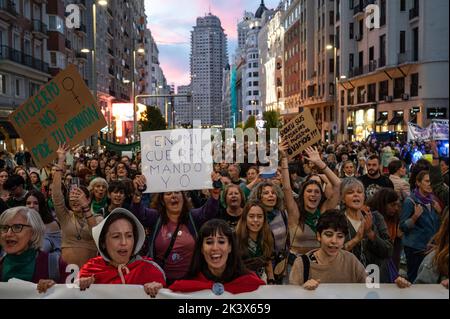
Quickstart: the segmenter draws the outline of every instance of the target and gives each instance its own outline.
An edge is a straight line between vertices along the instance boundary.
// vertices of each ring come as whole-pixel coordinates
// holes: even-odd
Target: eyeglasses
[[[25,227],[31,227],[30,225],[20,224],[14,224],[10,226],[8,225],[0,225],[0,232],[2,233],[6,233],[11,229],[13,233],[20,233],[23,229]]]

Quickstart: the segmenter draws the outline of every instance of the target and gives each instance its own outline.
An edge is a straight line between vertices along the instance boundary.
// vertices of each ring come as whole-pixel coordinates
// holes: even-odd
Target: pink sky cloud
[[[244,10],[255,12],[260,4],[260,0],[191,0],[187,1],[173,0],[145,0],[146,10],[148,18],[148,25],[158,45],[160,53],[160,62],[168,82],[177,85],[182,85],[189,84],[189,66],[190,40],[191,32],[196,23],[197,17],[205,16],[211,9],[211,13],[219,17],[228,39],[228,51],[230,58],[233,54],[236,46],[237,30],[237,24],[242,18]],[[278,0],[266,0],[265,3],[267,8],[273,8],[277,6],[279,2]]]

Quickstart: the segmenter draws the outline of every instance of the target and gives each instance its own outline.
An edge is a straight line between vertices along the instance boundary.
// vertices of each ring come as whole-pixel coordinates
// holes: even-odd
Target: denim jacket
[[[400,221],[400,229],[404,232],[403,243],[404,246],[420,251],[427,251],[427,246],[432,238],[438,230],[440,226],[440,217],[431,205],[426,205],[422,202],[413,194],[404,201]],[[423,209],[423,213],[414,224],[412,218],[415,208],[415,203],[420,204]]]

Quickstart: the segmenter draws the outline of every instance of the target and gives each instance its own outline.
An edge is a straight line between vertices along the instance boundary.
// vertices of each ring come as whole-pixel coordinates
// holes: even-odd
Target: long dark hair
[[[399,196],[396,191],[390,188],[381,188],[367,203],[371,210],[378,211],[384,217],[386,221],[391,221],[395,222],[399,220],[400,217],[399,214],[395,216],[389,216],[386,211],[387,205],[395,202],[399,200]]]
[[[321,195],[321,199],[318,207],[316,208],[320,209],[321,206],[325,200],[325,197],[321,184],[314,180],[310,180],[302,184],[297,202],[297,203],[299,210],[299,220],[298,222],[303,231],[306,219],[306,214],[309,214],[308,213],[305,208],[304,198],[304,194],[307,187],[311,185],[314,185],[318,187],[320,191]]]
[[[196,278],[200,272],[201,273],[211,280],[218,282],[229,282],[245,274],[249,274],[241,258],[238,246],[231,227],[230,227],[226,221],[219,219],[212,219],[203,224],[199,231],[199,237],[196,242],[194,253],[187,278]],[[231,251],[228,255],[226,266],[221,278],[216,278],[210,271],[206,261],[202,252],[203,241],[210,236],[215,236],[219,234],[225,236],[231,246]]]
[[[153,199],[151,203],[151,208],[155,209],[159,212],[162,219],[162,224],[166,224],[170,221],[167,215],[166,207],[164,202],[164,198],[163,198],[165,193],[158,193],[157,195],[153,197]],[[182,210],[179,218],[179,222],[183,224],[188,224],[189,218],[189,211],[191,210],[191,206],[189,201],[185,193],[181,192],[182,193],[183,201]]]
[[[39,210],[39,214],[41,217],[44,224],[49,224],[53,222],[54,220],[53,216],[48,207],[47,202],[47,201],[42,193],[36,190],[29,190],[25,197],[25,203],[30,196],[31,196],[35,197],[38,201]]]

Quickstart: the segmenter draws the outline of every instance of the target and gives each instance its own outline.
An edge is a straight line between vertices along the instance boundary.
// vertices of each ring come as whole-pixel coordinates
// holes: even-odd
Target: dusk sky
[[[237,24],[242,18],[244,11],[250,11],[254,13],[260,5],[261,0],[145,0],[146,12],[148,19],[148,25],[157,44],[159,49],[159,57],[161,65],[167,80],[168,84],[183,85],[189,84],[190,74],[189,58],[190,54],[190,40],[191,32],[196,23],[197,17],[207,15],[210,9],[212,14],[218,16],[227,35],[228,41],[228,53],[230,60],[237,46]],[[264,0],[266,7],[270,9],[274,8],[279,4],[279,0]]]

